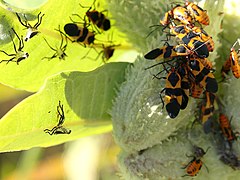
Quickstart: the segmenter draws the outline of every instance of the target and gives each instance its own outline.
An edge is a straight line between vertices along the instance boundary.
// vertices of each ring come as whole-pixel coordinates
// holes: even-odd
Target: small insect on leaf
[[[6,60],[1,60],[0,63],[5,62],[7,62],[7,64],[10,62],[16,62],[18,66],[19,64],[19,62],[27,58],[28,58],[29,54],[28,53],[23,51],[24,45],[23,38],[21,35],[21,39],[18,35],[12,27],[12,29],[13,33],[17,36],[19,43],[19,44],[18,48],[17,48],[10,31],[9,30],[9,34],[11,38],[13,45],[13,46],[15,53],[11,53],[11,54],[8,53],[3,50],[0,50],[0,52],[1,52],[10,57],[11,57],[10,59]]]
[[[106,31],[110,29],[111,28],[111,24],[109,19],[102,13],[108,10],[98,11],[97,12],[96,8],[95,4],[96,0],[94,0],[92,5],[90,7],[86,7],[82,5],[79,2],[79,5],[83,8],[88,8],[88,9],[85,14],[84,18],[80,18],[83,19],[86,23],[86,16],[88,19],[88,24],[92,23],[93,27],[97,30],[96,31],[100,33],[99,30]]]
[[[38,28],[42,22],[42,19],[45,14],[42,14],[41,16],[41,12],[40,12],[37,17],[38,19],[36,23],[35,25],[34,23],[33,27],[28,21],[26,17],[26,15],[24,15],[25,20],[23,22],[19,15],[20,14],[16,13],[18,19],[21,25],[24,25],[22,26],[26,27],[27,31],[27,33],[24,40],[27,41],[29,40],[40,32],[38,29]]]
[[[50,57],[43,57],[42,60],[45,59],[51,60],[52,59],[58,57],[60,61],[61,60],[65,60],[65,57],[68,55],[65,53],[67,46],[67,37],[65,36],[63,37],[63,35],[60,31],[60,26],[59,29],[56,31],[59,31],[61,38],[61,42],[59,47],[53,48],[48,42],[44,37],[44,39],[47,44],[51,50],[52,48],[52,50],[56,52]],[[65,44],[64,42],[64,38],[65,37]]]
[[[63,125],[65,118],[64,112],[63,105],[62,106],[60,101],[59,100],[59,105],[57,107],[57,112],[58,124],[54,127],[51,129],[45,129],[44,132],[49,134],[50,135],[65,134],[70,134],[71,132],[71,130],[66,129],[68,128],[63,127]]]

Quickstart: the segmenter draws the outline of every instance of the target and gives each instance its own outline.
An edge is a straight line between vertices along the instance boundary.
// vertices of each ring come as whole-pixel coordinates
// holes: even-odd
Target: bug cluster
[[[78,14],[73,14],[69,17],[72,22],[64,25],[63,30],[61,30],[59,24],[58,29],[54,29],[60,34],[61,41],[58,47],[53,47],[44,36],[43,39],[47,45],[55,54],[41,58],[43,60],[45,59],[50,60],[55,58],[59,58],[59,60],[64,60],[67,56],[66,49],[67,51],[68,41],[82,45],[84,47],[89,49],[86,54],[82,59],[87,57],[90,50],[94,49],[98,55],[94,58],[90,58],[96,60],[100,57],[105,64],[113,55],[115,50],[115,48],[120,45],[113,44],[112,39],[105,41],[95,38],[100,34],[102,34],[110,30],[111,26],[110,19],[106,16],[107,10],[99,11],[96,8],[96,0],[94,0],[90,7],[86,7],[80,4],[80,8],[84,10],[85,14],[82,16]],[[14,53],[9,53],[1,49],[0,52],[1,52],[10,57],[10,59],[4,59],[0,61],[0,63],[5,62],[8,64],[10,62],[16,62],[18,66],[21,61],[29,57],[29,53],[23,51],[24,47],[24,43],[23,38],[27,42],[34,37],[40,33],[39,28],[42,23],[45,15],[40,12],[37,16],[37,21],[35,24],[31,24],[25,14],[21,14],[15,13],[18,21],[27,31],[25,37],[19,36],[13,28],[11,33],[9,30],[9,35],[13,43]],[[19,42],[18,48],[13,39],[12,32],[15,34]],[[73,20],[73,16],[79,19],[77,21]]]
[[[206,11],[202,9],[197,5],[188,1],[184,6],[177,5],[167,12],[166,12],[164,16],[160,21],[160,23],[163,27],[163,32],[166,33],[167,39],[164,46],[159,48],[154,49],[147,53],[144,57],[149,60],[156,60],[158,61],[164,59],[164,62],[160,62],[159,64],[167,64],[168,67],[164,66],[164,70],[168,73],[166,77],[166,87],[161,92],[161,93],[165,91],[165,99],[166,109],[170,118],[176,118],[180,111],[187,107],[189,96],[195,98],[199,98],[203,92],[208,96],[217,92],[218,88],[217,82],[212,72],[212,63],[207,58],[210,52],[214,51],[214,43],[211,36],[208,35],[201,26],[209,24],[209,18]],[[174,36],[175,44],[171,45],[167,41]]]
[[[99,59],[100,55],[104,63],[112,57],[115,50],[115,47],[120,45],[117,45],[113,44],[111,40],[109,40],[107,45],[103,43],[96,43],[96,41],[102,42],[95,37],[98,35],[104,33],[110,29],[111,27],[111,23],[109,19],[104,13],[106,10],[101,11],[97,11],[96,8],[96,0],[94,0],[92,5],[89,7],[86,7],[80,4],[79,4],[82,9],[86,9],[87,8],[87,11],[85,11],[85,15],[82,17],[78,14],[73,14],[70,18],[72,22],[64,25],[64,32],[58,31],[62,34],[69,40],[73,43],[78,43],[84,47],[88,47],[90,52],[91,49],[93,49],[98,53],[97,57],[94,59]],[[96,47],[101,48],[101,51],[97,51]],[[72,18],[75,17],[79,19],[77,21]],[[85,59],[86,55],[87,57],[88,51],[84,57]]]
[[[219,155],[222,162],[236,170],[236,169],[240,169],[240,161],[236,152],[233,146],[234,142],[238,139],[239,135],[239,131],[238,133],[231,124],[232,118],[234,117],[226,115],[228,114],[224,105],[219,97],[215,94],[206,94],[205,98],[199,105],[200,108],[198,120],[202,123],[205,133],[212,133],[215,140],[215,145]],[[240,76],[240,68],[238,60],[239,60],[239,50],[234,49],[239,41],[239,39],[231,46],[229,56],[222,66],[221,71],[221,76],[222,80],[218,83],[223,83],[228,80],[227,76],[231,69],[233,77],[238,79]]]
[[[186,108],[190,97],[201,100],[198,105],[197,117],[195,122],[199,121],[203,126],[204,133],[212,133],[215,139],[215,143],[222,162],[230,166],[235,169],[239,169],[240,165],[240,161],[232,147],[233,142],[237,139],[239,133],[234,131],[231,126],[231,121],[227,116],[220,99],[217,95],[218,87],[219,82],[215,79],[213,66],[211,62],[208,58],[209,54],[214,51],[214,42],[212,38],[202,27],[209,25],[210,21],[206,10],[204,10],[196,4],[187,1],[184,5],[178,4],[165,13],[162,19],[160,19],[160,26],[162,26],[162,33],[166,33],[167,39],[162,47],[154,49],[144,55],[145,59],[150,60],[156,60],[158,63],[146,68],[149,69],[158,65],[163,65],[163,70],[153,76],[154,78],[161,79],[165,79],[165,87],[160,92],[160,97],[164,106],[166,106],[166,110],[170,118],[176,118],[181,110]],[[222,82],[226,80],[227,75],[231,70],[234,77],[240,78],[240,68],[238,60],[240,51],[235,48],[239,40],[237,40],[230,50],[230,55],[222,66],[221,72]],[[205,153],[201,147],[194,146],[194,152],[193,159],[183,168],[186,168],[186,174],[183,176],[196,176],[200,170],[203,163],[201,159]],[[165,101],[162,100],[162,93],[165,92]],[[167,76],[159,77],[165,71]]]

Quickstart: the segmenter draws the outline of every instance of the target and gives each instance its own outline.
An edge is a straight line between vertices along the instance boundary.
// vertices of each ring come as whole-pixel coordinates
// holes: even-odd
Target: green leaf
[[[109,63],[91,72],[63,72],[49,78],[47,80],[44,87],[37,93],[27,98],[15,107],[6,115],[0,120],[0,152],[23,150],[39,146],[44,147],[54,145],[86,136],[94,134],[107,132],[111,130],[112,128],[110,116],[108,113],[112,105],[112,101],[115,96],[115,92],[118,84],[124,81],[124,72],[129,63]],[[62,135],[55,135],[51,136],[43,131],[45,128],[51,129],[58,124],[56,109],[59,99],[63,105],[65,113],[65,121],[63,125],[66,128],[71,130],[72,134]]]
[[[33,0],[35,1],[29,0],[20,0],[22,1],[16,0],[5,0],[1,2],[2,4],[7,6],[11,6],[15,8],[30,10],[39,8],[41,6],[49,0]]]
[[[225,0],[221,0],[217,1],[206,1],[204,4],[204,9],[206,9],[208,13],[209,19],[210,17],[210,25],[203,28],[210,36],[212,36],[214,43],[214,47],[215,47],[213,52],[211,52],[208,58],[210,61],[215,62],[215,66],[215,67],[217,70],[215,74],[215,77],[218,78],[220,73],[219,74],[222,64],[223,63],[216,63],[220,61],[218,59],[220,54],[222,53],[218,50],[221,49],[222,43],[220,42],[221,40],[219,35],[222,33],[223,29],[221,28],[224,16],[222,12],[224,11],[224,6]]]
[[[75,21],[81,21],[80,18],[71,16],[74,13],[79,14],[83,17],[87,9],[79,7],[79,1],[77,0],[62,1],[54,0],[49,1],[37,11],[27,13],[27,19],[31,19],[30,24],[33,25],[37,22],[36,18],[33,22],[32,19],[33,17],[37,18],[37,15],[40,11],[44,14],[41,25],[39,27],[40,33],[27,42],[24,42],[25,46],[23,50],[29,53],[29,57],[22,61],[17,65],[14,61],[7,64],[5,62],[0,64],[0,82],[7,85],[15,88],[22,89],[33,92],[37,91],[42,85],[47,77],[63,71],[80,71],[85,72],[93,70],[104,64],[100,56],[98,60],[95,60],[98,55],[102,50],[102,44],[109,45],[109,40],[111,40],[116,44],[121,44],[121,46],[116,48],[114,55],[109,61],[113,61],[128,48],[123,38],[119,37],[119,33],[113,25],[110,30],[101,34],[97,34],[94,47],[98,52],[98,53],[91,47],[84,47],[77,43],[73,43],[69,42],[66,51],[67,57],[65,61],[56,58],[49,61],[45,59],[42,60],[43,57],[51,57],[55,52],[49,48],[43,38],[45,37],[50,45],[55,48],[60,46],[61,40],[60,34],[56,30],[60,26],[61,31],[63,31],[64,24],[72,22],[69,17],[73,17]],[[0,9],[0,17],[5,20],[0,22],[0,44],[5,44],[4,46],[0,46],[0,50],[3,50],[9,53],[14,53],[13,45],[9,36],[9,32],[13,26],[17,34],[25,36],[26,34],[26,29],[19,22],[16,16],[13,12],[4,9]],[[0,60],[7,60],[11,58],[0,52]],[[80,3],[85,6],[90,6],[92,2],[87,1],[85,0]],[[18,44],[17,38],[13,38],[17,46]],[[86,55],[87,53],[87,58],[81,58]],[[113,35],[112,39],[110,39],[111,35]]]

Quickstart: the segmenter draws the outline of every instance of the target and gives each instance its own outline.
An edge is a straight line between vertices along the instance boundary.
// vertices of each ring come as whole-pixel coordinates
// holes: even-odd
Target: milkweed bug
[[[179,5],[176,6],[164,14],[163,18],[160,20],[160,24],[164,26],[166,26],[170,24],[171,20],[172,19],[177,20],[186,25],[191,25],[192,23],[192,19],[187,9],[186,8]]]
[[[96,10],[95,5],[96,0],[94,0],[93,3],[86,12],[85,14],[87,14],[84,16],[87,16],[89,20],[89,22],[92,22],[94,26],[96,26],[100,29],[104,31],[106,31],[110,29],[111,25],[110,20],[102,13],[107,10],[105,10],[100,12]],[[79,5],[83,8],[89,8],[82,6],[79,2]],[[94,8],[93,9],[93,10],[90,9]]]
[[[152,50],[143,56],[147,59],[152,60],[154,59],[158,61],[164,58],[165,59],[173,58],[176,57],[181,56],[185,56],[189,55],[189,51],[185,45],[182,44],[175,46],[169,46],[171,45],[164,46],[160,48],[157,48]]]
[[[222,67],[221,72],[222,77],[223,79],[225,78],[225,74],[229,74],[228,73],[230,70],[231,68],[233,75],[237,78],[239,78],[240,76],[240,66],[238,60],[238,54],[239,50],[236,52],[234,48],[234,47],[238,41],[238,39],[233,45],[230,51],[230,55],[228,59],[227,59]]]
[[[188,164],[188,165],[182,168],[186,168],[186,173],[188,173],[182,176],[182,177],[189,176],[196,176],[199,172],[200,171],[203,164],[202,160],[201,159],[197,159],[195,156]]]
[[[231,68],[231,58],[229,57],[224,63],[221,69],[221,73],[223,80],[225,78],[226,74],[228,74]]]
[[[232,48],[231,47],[230,58],[231,64],[231,68],[233,75],[237,78],[239,78],[240,76],[240,66],[238,62],[238,56],[236,51]]]
[[[205,30],[202,30],[204,29],[196,26],[195,26],[191,29],[195,34],[199,35],[200,38],[205,42],[207,47],[210,52],[212,52],[214,49],[214,42],[211,36],[209,36]]]
[[[185,166],[182,168],[185,169],[186,167],[186,174],[181,177],[190,176],[196,176],[199,172],[200,171],[203,164],[204,164],[202,160],[201,159],[207,152],[209,148],[205,151],[200,147],[196,146],[192,147],[194,148],[194,152],[193,159]],[[208,169],[206,165],[205,166],[208,172]],[[187,157],[191,157],[193,156],[189,156]]]
[[[223,134],[227,139],[230,142],[234,140],[236,140],[236,136],[233,131],[229,120],[228,118],[225,114],[221,113],[220,112],[219,118],[219,122],[221,130]]]
[[[202,105],[201,106],[200,110],[201,110],[200,120],[203,125],[211,116],[212,116],[214,111],[214,107],[215,95],[212,93],[205,91],[205,99]]]
[[[188,78],[185,76],[184,76],[181,81],[181,87],[183,91],[182,96],[183,94],[183,98],[182,103],[180,108],[183,109],[185,109],[186,108],[188,103],[189,95],[190,84]]]
[[[95,37],[95,36],[94,32],[91,32],[84,24],[84,27],[81,27],[74,23],[69,23],[65,25],[64,28],[65,33],[72,39],[69,39],[73,42],[83,43],[81,44],[85,47],[87,46],[85,45],[90,45],[94,43]]]
[[[213,93],[216,93],[218,89],[218,85],[216,80],[214,76],[210,71],[210,70],[205,67],[204,66],[199,59],[200,58],[193,58],[193,57],[189,59],[188,64],[189,71],[193,77],[195,82],[198,83],[206,89],[206,91]]]
[[[68,55],[65,53],[67,46],[67,39],[65,35],[65,44],[63,44],[64,39],[62,34],[60,31],[61,41],[60,46],[56,48],[54,48],[49,44],[45,38],[44,39],[47,44],[51,50],[52,48],[52,50],[56,52],[50,57],[44,57],[41,59],[46,59],[50,60],[57,57],[60,59],[58,60],[65,60],[65,57]]]
[[[182,100],[183,96],[182,98],[181,80],[181,77],[173,67],[170,72],[168,74],[166,78],[166,83],[165,87],[161,92],[165,91],[165,95],[166,111],[167,111],[170,118],[174,118],[178,115],[181,108]]]
[[[191,2],[186,2],[186,8],[192,17],[198,22],[205,25],[209,25],[210,22],[209,17],[207,14],[207,11],[202,9],[202,8],[195,4]]]
[[[159,20],[161,21],[159,21],[162,26],[166,26],[170,24],[170,17],[168,16],[170,16],[168,12],[164,14],[163,17]]]
[[[213,65],[211,61],[206,58],[201,58],[199,59],[204,66],[206,68],[210,70],[214,69],[213,68]]]
[[[10,62],[16,62],[18,66],[19,62],[20,62],[25,59],[29,57],[29,54],[28,53],[23,51],[24,45],[23,37],[21,35],[21,39],[18,35],[12,27],[12,29],[13,33],[17,36],[19,43],[18,49],[15,44],[12,36],[10,30],[9,33],[10,37],[13,43],[13,46],[15,53],[10,54],[2,50],[0,50],[0,52],[2,52],[6,55],[12,58],[8,59],[10,60],[1,60],[1,62],[0,63],[5,62],[7,62],[7,64]]]
[[[194,98],[199,98],[201,95],[204,89],[203,88],[200,84],[195,83],[197,82],[192,82],[191,80],[190,96]]]
[[[96,59],[98,59],[99,56],[102,55],[102,60],[105,64],[113,55],[115,50],[115,46],[116,47],[121,45],[111,45],[105,46],[103,43],[102,45],[102,49],[98,54],[98,55]]]
[[[202,28],[195,26],[191,28],[187,26],[183,25],[175,25],[173,22],[170,26],[170,33],[174,35],[175,35],[181,39],[182,38],[184,34],[189,34],[190,32],[194,34],[195,36],[199,36],[201,41],[205,43],[208,49],[208,51],[212,52],[214,49],[214,43],[211,36],[208,35]],[[192,34],[190,34],[191,36],[194,37]],[[182,40],[185,41],[187,40]],[[182,33],[183,35],[181,35]]]
[[[187,107],[189,96],[190,82],[189,82],[187,69],[185,65],[186,64],[181,64],[177,69],[177,71],[181,77],[181,86],[183,99],[182,97],[182,103],[180,108],[183,109],[185,109]]]
[[[25,41],[27,41],[31,39],[33,37],[39,33],[38,27],[39,27],[42,22],[42,19],[45,14],[42,14],[41,16],[41,12],[40,12],[37,17],[38,19],[37,23],[36,24],[32,26],[27,20],[25,14],[24,16],[25,18],[24,23],[21,19],[18,13],[16,13],[18,19],[21,24],[22,25],[27,28],[27,33],[25,37]]]
[[[48,135],[66,134],[70,134],[71,132],[71,130],[66,129],[68,128],[63,127],[63,125],[65,118],[64,112],[63,105],[62,106],[60,101],[59,100],[59,105],[57,107],[57,111],[58,115],[57,116],[59,117],[58,122],[58,124],[50,130],[51,129],[45,129],[44,132],[50,134]]]
[[[182,41],[188,48],[190,50],[195,53],[198,57],[203,58],[207,58],[209,56],[209,52],[208,48],[206,44],[208,42],[204,42],[198,35],[191,31],[188,33],[184,31],[176,31],[176,29],[172,28],[171,28],[178,39]]]

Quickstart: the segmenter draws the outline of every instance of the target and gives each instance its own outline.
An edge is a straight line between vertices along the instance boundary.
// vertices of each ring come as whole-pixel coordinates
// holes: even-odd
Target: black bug
[[[50,130],[51,129],[45,129],[44,132],[50,134],[48,135],[66,134],[70,134],[71,132],[71,130],[66,129],[68,128],[63,127],[63,125],[65,118],[64,112],[63,105],[62,106],[60,101],[59,100],[59,105],[57,106],[57,110],[58,116],[57,114],[58,120],[58,124]]]
[[[41,12],[40,12],[37,17],[38,18],[37,23],[32,26],[27,20],[26,16],[24,15],[25,20],[23,22],[19,15],[20,14],[16,13],[18,19],[21,24],[25,27],[26,27],[27,31],[27,33],[24,40],[27,41],[29,40],[40,32],[38,29],[38,28],[42,22],[42,19],[45,14],[42,14],[41,16]]]
[[[51,50],[52,48],[52,50],[56,52],[50,57],[43,57],[42,60],[45,59],[51,60],[52,59],[58,57],[60,61],[61,60],[65,60],[65,57],[68,55],[65,53],[67,46],[67,39],[66,35],[64,38],[63,35],[60,31],[61,41],[60,46],[55,48],[54,48],[49,44],[45,38],[44,39],[47,44]],[[64,44],[64,40],[65,38],[65,42]]]
[[[23,38],[21,35],[21,39],[18,35],[12,27],[12,29],[13,33],[17,36],[19,43],[19,44],[18,48],[17,48],[10,31],[9,30],[9,34],[13,43],[13,46],[15,53],[10,54],[2,50],[0,50],[0,52],[2,52],[8,56],[12,58],[8,59],[9,60],[1,60],[1,62],[0,63],[5,62],[7,62],[7,64],[10,62],[16,62],[18,66],[19,62],[20,62],[25,59],[28,58],[29,54],[28,53],[23,51],[24,45]]]

